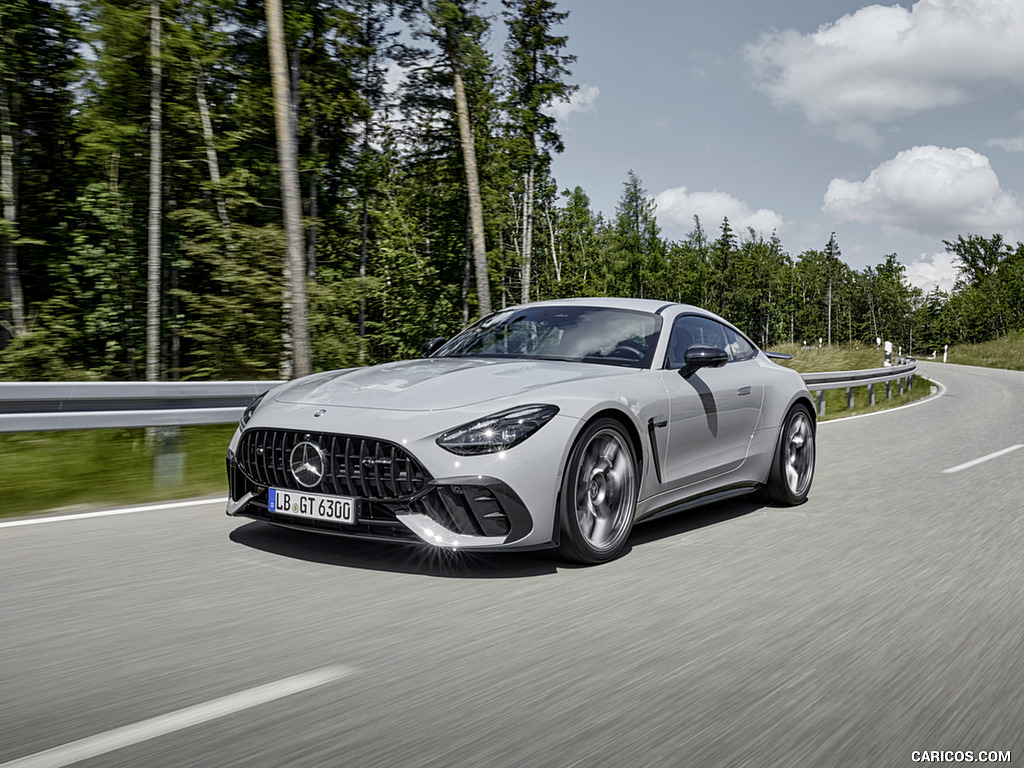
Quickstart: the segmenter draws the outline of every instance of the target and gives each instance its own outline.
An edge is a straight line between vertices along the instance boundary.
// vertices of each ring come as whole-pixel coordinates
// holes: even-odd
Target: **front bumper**
[[[228,514],[266,521],[276,525],[362,539],[420,544],[456,549],[535,549],[551,544],[551,535],[538,542],[534,529],[534,521],[521,497],[503,479],[482,475],[467,475],[435,479],[411,453],[396,443],[356,436],[267,428],[245,430],[233,442],[227,458],[229,485]],[[316,492],[355,499],[356,522],[287,515],[268,510],[268,487],[301,491],[285,464],[293,447],[302,441],[317,443],[327,457],[325,477]]]

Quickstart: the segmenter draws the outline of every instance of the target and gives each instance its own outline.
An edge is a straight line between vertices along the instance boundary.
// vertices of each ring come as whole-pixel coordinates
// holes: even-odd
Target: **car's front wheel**
[[[765,501],[793,507],[806,501],[813,477],[815,464],[815,425],[809,409],[804,404],[796,404],[788,413],[781,430],[772,468],[762,494]]]
[[[568,460],[563,476],[560,509],[560,537],[559,554],[568,560],[589,564],[606,562],[616,557],[623,549],[632,527],[638,492],[637,460],[629,436],[619,422],[609,418],[601,418],[588,425],[575,443]]]

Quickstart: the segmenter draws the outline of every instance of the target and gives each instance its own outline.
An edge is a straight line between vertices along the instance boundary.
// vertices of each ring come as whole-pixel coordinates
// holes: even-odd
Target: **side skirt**
[[[748,494],[758,489],[763,484],[751,482],[746,482],[708,492],[685,500],[673,502],[662,507],[656,508],[645,513],[643,517],[637,519],[636,522],[645,522],[712,503],[729,499]]]

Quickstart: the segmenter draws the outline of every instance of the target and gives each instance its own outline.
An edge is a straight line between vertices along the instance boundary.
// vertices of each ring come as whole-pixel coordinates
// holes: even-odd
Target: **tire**
[[[813,478],[815,461],[815,423],[810,411],[804,404],[797,404],[788,412],[780,433],[769,477],[761,495],[765,501],[784,506],[794,506],[804,503],[807,499]]]
[[[589,424],[580,435],[570,453],[563,476],[559,507],[560,542],[558,552],[563,559],[586,564],[596,564],[610,561],[620,554],[629,536],[633,524],[639,487],[637,461],[631,439],[620,423],[611,418],[601,418]]]

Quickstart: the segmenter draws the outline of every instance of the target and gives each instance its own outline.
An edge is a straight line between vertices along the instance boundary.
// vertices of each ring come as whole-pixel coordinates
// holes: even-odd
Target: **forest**
[[[785,342],[873,344],[878,336],[920,356],[953,343],[985,341],[1024,329],[1024,244],[968,233],[944,244],[957,260],[959,278],[953,291],[925,293],[909,285],[897,254],[880,254],[877,265],[856,271],[844,263],[836,233],[818,249],[790,255],[779,238],[699,219],[681,242],[663,239],[641,177],[627,169],[614,216],[595,212],[584,188],[551,176],[551,158],[564,149],[552,105],[573,95],[571,41],[559,31],[567,15],[553,0],[503,0],[490,15],[468,0],[0,0],[0,260],[0,380],[270,379],[417,356],[427,339],[452,335],[483,314],[522,301],[578,296],[632,296],[694,303],[724,315],[763,347]]]

